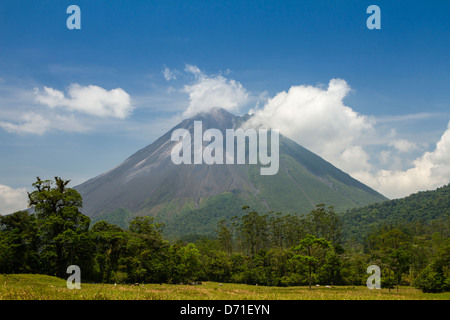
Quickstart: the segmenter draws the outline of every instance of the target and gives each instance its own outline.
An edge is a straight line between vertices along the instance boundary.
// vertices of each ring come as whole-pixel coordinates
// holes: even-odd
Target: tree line
[[[241,215],[217,223],[216,238],[202,238],[194,242],[179,241],[171,243],[163,238],[163,225],[156,222],[153,217],[135,217],[126,229],[103,221],[97,222],[91,226],[90,218],[81,213],[82,199],[77,191],[67,187],[69,181],[56,177],[54,181],[38,179],[33,185],[35,189],[29,196],[29,205],[34,208],[34,213],[23,211],[0,217],[0,273],[38,273],[67,278],[66,268],[70,265],[79,265],[83,282],[124,283],[192,283],[200,281],[214,281],[279,286],[306,285],[365,285],[368,277],[367,266],[375,264],[381,268],[381,286],[390,288],[400,285],[412,285],[426,292],[440,292],[450,290],[450,263],[449,218],[426,225],[410,223],[384,225],[372,231],[363,239],[346,239],[343,235],[343,219],[330,207],[319,205],[307,215],[273,213],[261,214],[245,206]]]

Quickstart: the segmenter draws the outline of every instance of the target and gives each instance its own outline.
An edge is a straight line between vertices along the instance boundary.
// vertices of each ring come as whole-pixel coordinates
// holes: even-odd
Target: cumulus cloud
[[[41,135],[49,131],[54,130],[70,132],[84,132],[89,130],[87,123],[92,122],[94,117],[120,119],[124,119],[130,115],[134,108],[131,103],[131,98],[124,90],[120,88],[109,90],[93,85],[85,86],[81,86],[77,84],[73,84],[69,86],[66,94],[56,89],[44,86],[42,90],[35,88],[33,97],[27,96],[29,100],[33,99],[36,101],[27,101],[29,105],[25,110],[17,111],[10,111],[0,124],[1,128],[10,133],[23,134],[36,134]]]
[[[428,151],[413,161],[413,166],[405,170],[379,170],[374,173],[368,172],[361,172],[354,174],[356,178],[369,185],[389,197],[394,198],[398,198],[403,197],[421,190],[431,190],[450,183],[450,121],[446,130],[437,143],[433,151]]]
[[[38,102],[51,108],[65,108],[70,111],[75,111],[101,117],[111,117],[123,119],[129,116],[133,110],[130,97],[127,92],[120,88],[109,90],[93,85],[85,86],[81,86],[77,84],[71,84],[68,88],[67,96],[61,91],[48,87],[44,87],[43,92],[36,88],[35,91],[36,99]]]
[[[262,109],[253,110],[253,117],[248,120],[246,127],[257,127],[261,126],[280,130],[280,132],[344,170],[364,169],[368,169],[368,156],[364,150],[358,142],[363,135],[373,129],[373,120],[360,114],[344,104],[343,100],[351,89],[345,80],[339,79],[332,79],[329,83],[327,88],[316,87],[307,85],[293,86],[287,91],[280,92],[268,100]]]
[[[15,189],[11,187],[4,185],[0,185],[0,214],[2,215],[12,213],[21,210],[26,209],[28,204],[27,190],[25,188],[21,188]]]
[[[228,79],[220,75],[214,76],[205,75],[197,66],[187,65],[185,71],[194,75],[195,75],[196,80],[194,84],[184,86],[183,91],[189,95],[189,105],[183,114],[184,117],[189,117],[195,115],[196,113],[209,111],[211,109],[216,107],[223,108],[231,112],[236,112],[249,101],[249,94],[243,86],[237,81]]]
[[[327,88],[306,85],[298,86],[293,86],[287,91],[280,92],[268,100],[262,108],[251,111],[252,116],[244,127],[264,127],[278,129],[283,134],[317,154],[352,176],[390,198],[400,198],[421,190],[431,190],[446,184],[450,183],[450,124],[433,150],[425,152],[414,160],[410,161],[406,155],[411,155],[420,149],[416,143],[405,139],[396,138],[397,133],[394,128],[384,136],[382,132],[377,132],[376,119],[358,113],[344,104],[343,100],[351,89],[345,81],[340,79],[332,79],[329,83]],[[376,151],[368,152],[370,143],[377,145]],[[379,163],[375,165],[377,159]]]

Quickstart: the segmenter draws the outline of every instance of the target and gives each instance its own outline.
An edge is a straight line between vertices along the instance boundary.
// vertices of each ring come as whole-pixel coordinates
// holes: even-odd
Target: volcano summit
[[[267,168],[260,168],[261,175],[272,175],[277,173],[279,168],[279,132],[275,128],[271,133],[271,156],[268,155],[267,140],[267,129],[259,129],[258,135],[254,129],[226,129],[226,140],[225,145],[223,139],[223,135],[220,130],[212,128],[208,129],[203,133],[201,121],[194,121],[194,140],[193,144],[194,156],[194,162],[191,161],[192,146],[190,132],[186,129],[177,129],[172,132],[171,141],[183,140],[173,147],[171,154],[172,162],[177,165],[182,164],[200,164],[204,163],[209,164],[235,164],[235,146],[237,150],[237,164],[245,164],[246,154],[246,149],[248,153],[249,164],[258,164],[258,154],[259,156],[259,162],[264,165],[271,165]],[[214,140],[204,148],[202,143]],[[226,148],[224,160],[224,145]],[[248,138],[248,148],[246,142],[246,138]]]

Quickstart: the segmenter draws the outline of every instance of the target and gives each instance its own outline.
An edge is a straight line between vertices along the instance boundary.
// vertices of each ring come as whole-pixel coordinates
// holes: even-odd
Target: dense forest
[[[420,194],[430,201],[420,200],[410,204],[403,203],[400,209],[388,201],[377,207],[367,207],[362,211],[350,211],[345,214],[337,214],[331,206],[319,205],[307,215],[273,213],[261,214],[244,205],[242,215],[218,222],[215,238],[200,238],[192,242],[183,241],[169,242],[163,238],[163,226],[151,217],[135,217],[126,229],[101,220],[91,225],[90,218],[81,213],[82,199],[77,191],[67,187],[68,181],[56,177],[54,181],[38,179],[33,185],[35,189],[29,196],[29,205],[34,207],[34,213],[23,211],[0,217],[0,273],[38,273],[67,278],[66,270],[69,265],[79,265],[83,282],[126,283],[195,283],[201,281],[214,281],[279,286],[304,285],[365,285],[368,277],[367,268],[370,264],[381,267],[381,286],[389,288],[404,285],[414,286],[425,292],[450,291],[450,221],[448,213],[449,187],[436,190],[436,195]],[[405,217],[401,220],[395,210],[399,210]],[[386,215],[393,219],[375,219]],[[363,228],[365,218],[368,226]]]
[[[423,191],[416,193],[404,198],[391,200],[349,210],[342,215],[344,228],[343,232],[346,239],[362,239],[366,237],[371,230],[377,229],[384,225],[406,224],[427,225],[431,223],[440,224],[444,228],[449,226],[442,223],[444,218],[450,216],[450,184],[431,191]],[[442,233],[446,231],[435,229]],[[436,224],[433,228],[439,228]]]

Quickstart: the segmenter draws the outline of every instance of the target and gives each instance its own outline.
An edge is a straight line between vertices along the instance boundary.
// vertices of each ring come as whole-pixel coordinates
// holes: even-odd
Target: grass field
[[[394,289],[387,289],[371,290],[362,286],[358,287],[338,286],[329,288],[325,287],[315,287],[311,290],[306,287],[269,287],[249,285],[208,282],[198,285],[143,284],[138,286],[105,284],[82,284],[79,290],[75,289],[71,290],[67,288],[65,280],[50,276],[25,274],[11,274],[9,275],[0,275],[0,300],[145,300],[269,300],[410,300],[450,300],[450,293],[426,294],[416,289],[408,287],[400,287],[398,292]]]

